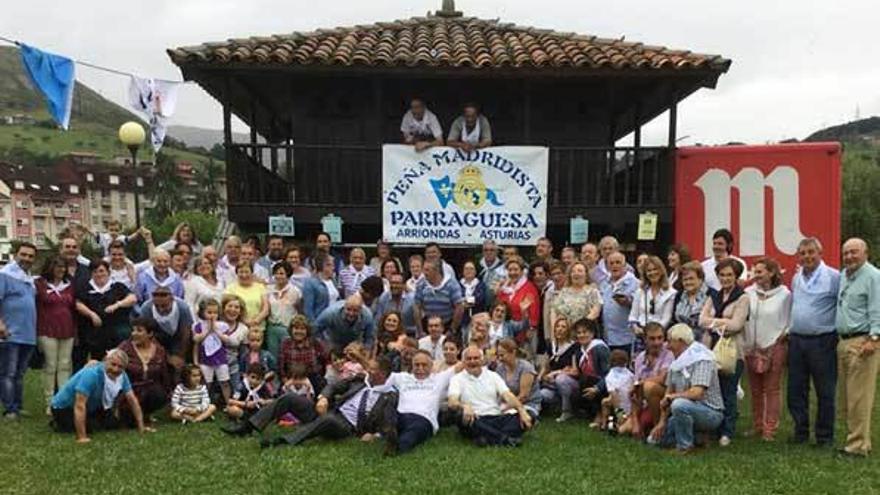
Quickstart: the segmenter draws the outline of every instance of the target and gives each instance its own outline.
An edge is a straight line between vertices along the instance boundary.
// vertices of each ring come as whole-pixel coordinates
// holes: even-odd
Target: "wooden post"
[[[633,143],[634,151],[633,166],[637,167],[641,166],[640,160],[641,150],[641,102],[637,100],[634,110],[634,134]],[[625,171],[624,205],[630,205],[630,171],[631,167],[627,167]]]
[[[523,85],[523,136],[524,144],[528,145],[532,143],[531,130],[531,122],[532,118],[531,105],[531,83],[527,78]]]
[[[235,193],[236,188],[241,186],[235,176],[238,170],[237,165],[233,164],[232,153],[231,108],[230,110],[231,92],[231,86],[229,77],[227,76],[224,81],[223,116],[223,130],[226,167],[227,197],[229,201],[234,202],[241,200]]]

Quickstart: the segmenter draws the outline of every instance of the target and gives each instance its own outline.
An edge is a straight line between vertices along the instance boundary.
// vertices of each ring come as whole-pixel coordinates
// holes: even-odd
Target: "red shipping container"
[[[797,267],[797,244],[805,237],[817,237],[823,245],[825,263],[836,268],[840,265],[841,149],[838,143],[801,143],[793,144],[750,146],[686,147],[677,149],[675,183],[675,238],[690,248],[694,258],[700,260],[712,255],[712,235],[716,229],[724,227],[732,231],[735,241],[734,254],[745,259],[751,268],[754,261],[766,255],[779,261],[785,271],[785,278],[789,283]]]

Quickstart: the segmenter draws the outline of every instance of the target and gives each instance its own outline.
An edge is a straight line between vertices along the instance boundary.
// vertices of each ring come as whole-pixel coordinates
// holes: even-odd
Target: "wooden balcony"
[[[229,160],[226,168],[229,216],[234,222],[255,224],[264,223],[269,214],[290,214],[298,223],[317,224],[322,216],[332,212],[343,217],[347,223],[379,226],[381,214],[382,151],[380,146],[338,144],[231,144],[229,148]],[[625,215],[630,223],[638,212],[647,210],[670,215],[673,203],[673,152],[665,147],[550,147],[548,176],[548,222],[558,228],[567,227],[569,217],[582,215],[594,222],[613,224]]]

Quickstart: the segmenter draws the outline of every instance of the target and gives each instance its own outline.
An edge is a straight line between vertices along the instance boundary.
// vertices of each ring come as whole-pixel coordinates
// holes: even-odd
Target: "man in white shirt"
[[[414,145],[416,151],[420,152],[433,146],[441,146],[444,144],[442,135],[443,131],[438,119],[431,111],[427,109],[425,102],[420,98],[412,98],[410,105],[410,110],[405,113],[402,119],[400,128],[403,138],[403,143]]]
[[[730,257],[736,260],[741,264],[743,269],[739,278],[743,282],[748,281],[748,270],[746,262],[740,258],[732,255],[734,245],[733,234],[727,229],[722,228],[714,232],[712,244],[713,256],[702,261],[702,265],[707,286],[719,291],[721,290],[721,284],[717,277],[715,270],[717,263],[726,258]]]
[[[419,339],[418,344],[419,350],[425,351],[430,355],[431,359],[435,361],[444,359],[443,350],[443,345],[446,339],[444,333],[443,320],[438,316],[429,316],[427,320],[427,325],[428,335]]]
[[[412,373],[392,373],[385,383],[386,387],[393,387],[398,393],[397,413],[386,419],[386,427],[381,431],[386,440],[385,455],[393,455],[410,451],[420,444],[426,441],[439,429],[438,416],[441,403],[446,396],[450,381],[454,374],[461,369],[461,365],[449,368],[442,372],[432,374],[432,359],[427,351],[418,350],[412,360]]]
[[[463,354],[465,370],[458,373],[451,379],[448,394],[449,409],[461,412],[459,430],[463,436],[470,438],[479,446],[497,445],[508,446],[520,446],[523,433],[532,427],[532,419],[516,396],[509,389],[501,376],[483,366],[483,352],[480,348],[472,346],[466,349]],[[516,409],[517,415],[504,413],[511,408]]]

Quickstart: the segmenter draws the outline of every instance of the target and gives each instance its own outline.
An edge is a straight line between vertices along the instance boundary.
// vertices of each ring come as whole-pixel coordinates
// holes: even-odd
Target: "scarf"
[[[486,264],[485,258],[481,258],[479,262],[481,268],[479,278],[483,278],[490,272],[494,271],[502,265],[502,260],[499,258],[497,256],[491,266]]]
[[[435,287],[429,280],[425,279],[425,283],[426,289],[431,290],[432,294],[439,290],[443,288],[450,280],[449,275],[445,274],[440,284]]]
[[[0,273],[25,283],[29,285],[33,288],[35,285],[32,277],[17,264],[14,260],[2,268],[0,268]]]
[[[496,323],[490,321],[489,324],[488,335],[489,345],[493,346],[500,340],[505,337],[505,322]]]
[[[726,301],[723,298],[723,291],[720,290],[712,294],[713,306],[715,311],[714,318],[722,318],[724,310],[730,305],[736,302],[744,293],[743,289],[738,285],[735,285],[734,289],[731,291],[730,295]]]
[[[105,370],[104,386],[103,388],[102,401],[104,409],[108,410],[112,408],[118,395],[121,390],[123,383],[123,375],[122,373],[114,379],[112,379],[107,375]]]
[[[670,366],[669,370],[679,372],[692,365],[695,363],[703,361],[708,361],[714,364],[715,362],[715,356],[713,352],[700,342],[693,342],[685,351],[674,360]]]
[[[163,332],[170,336],[174,336],[177,332],[179,323],[180,313],[177,301],[172,301],[171,311],[166,315],[160,314],[154,303],[152,306],[151,311],[153,318]]]
[[[808,291],[813,292],[816,288],[816,286],[824,277],[827,267],[823,262],[821,262],[815,269],[809,278],[805,277],[803,272],[803,268],[799,269],[800,277],[794,277],[792,291],[795,291],[796,286],[801,285]]]
[[[46,281],[47,289],[47,294],[55,294],[60,297],[62,297],[62,292],[70,286],[69,282],[62,280],[60,284],[55,285],[50,282]]]
[[[89,285],[91,289],[88,294],[99,294],[103,295],[107,293],[112,287],[113,283],[112,281],[108,279],[107,283],[100,287],[96,285],[94,279],[89,279]]]
[[[411,119],[408,119],[410,126],[409,132],[416,136],[433,136],[433,132],[430,127],[430,116],[432,115],[430,111],[426,109],[421,120],[416,119],[410,110],[409,115]]]
[[[463,278],[459,280],[461,285],[465,290],[465,297],[470,297],[474,296],[474,292],[476,288],[480,281],[477,277],[470,282],[468,282]]]
[[[570,341],[560,345],[559,343],[554,341],[551,345],[552,350],[552,354],[551,359],[559,358],[569,350],[574,343]]]
[[[249,382],[246,378],[243,382],[245,388],[246,394],[244,402],[252,401],[256,405],[257,409],[261,409],[260,397],[259,393],[264,386],[266,381],[261,381],[259,385],[255,388],[252,388]]]
[[[149,265],[144,271],[147,277],[149,277],[157,286],[164,287],[169,287],[180,277],[172,270],[168,269],[168,274],[162,281],[158,280],[156,276],[154,267]]]
[[[506,284],[502,287],[501,291],[502,293],[510,295],[511,297],[523,287],[528,280],[525,275],[521,275],[520,277],[513,286]]]
[[[467,131],[467,123],[463,120],[462,124],[461,137],[461,142],[468,143],[474,145],[479,144],[480,140],[481,130],[480,121],[480,117],[478,116],[475,123],[473,130],[470,132]]]
[[[585,350],[581,356],[581,362],[589,358],[589,354],[590,354],[592,350],[598,346],[603,346],[607,348],[607,344],[602,340],[598,338],[594,338],[587,346]]]

